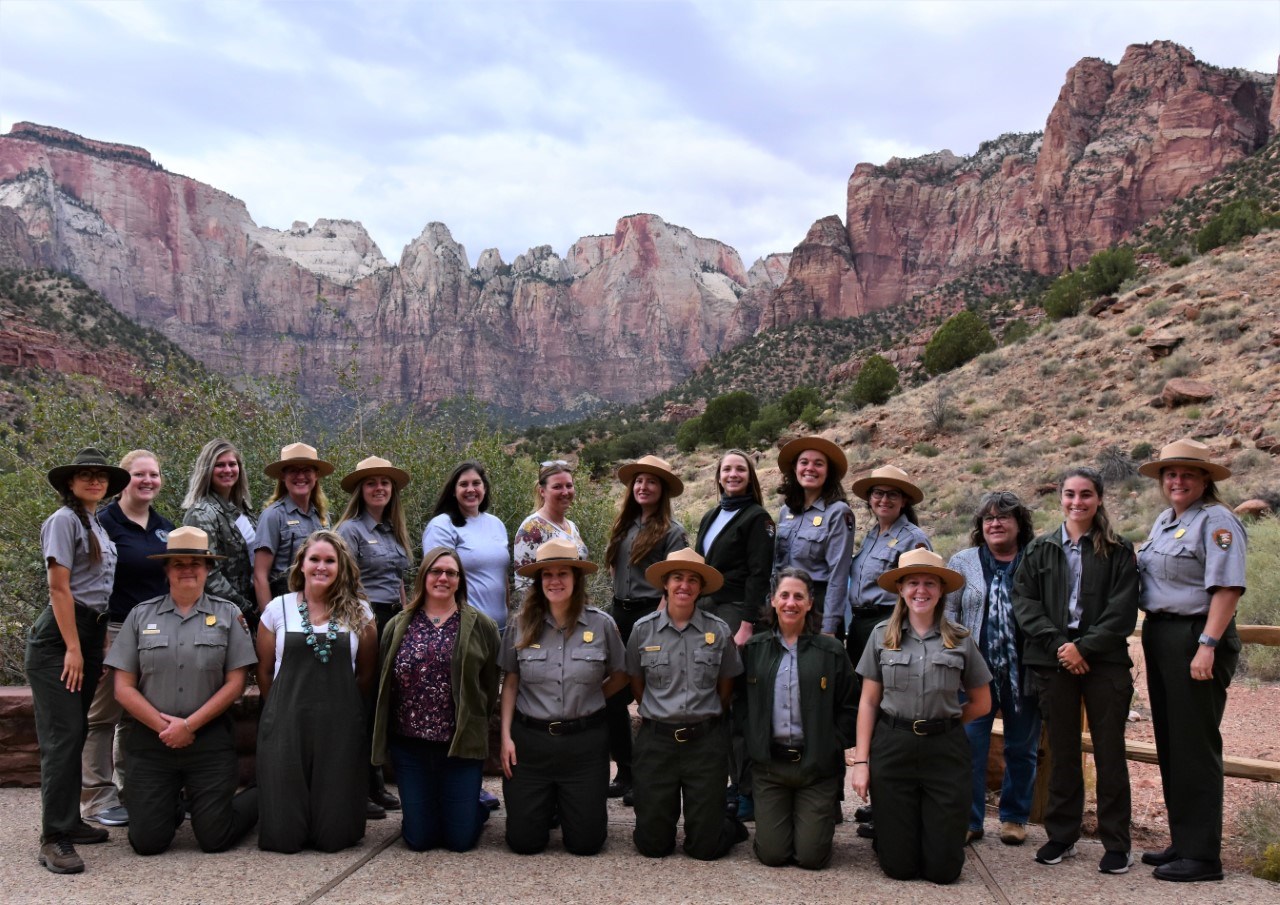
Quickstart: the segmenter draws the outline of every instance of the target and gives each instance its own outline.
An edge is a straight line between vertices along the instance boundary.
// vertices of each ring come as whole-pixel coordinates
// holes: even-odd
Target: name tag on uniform
[[[206,626],[213,626],[217,624],[217,619],[215,615],[207,615],[205,621]]]
[[[536,643],[532,644],[528,646],[532,649],[540,649],[540,644]]]
[[[1174,535],[1175,539],[1179,539],[1183,537],[1186,533],[1186,528],[1181,528],[1176,531]]]
[[[715,643],[716,637],[715,632],[708,632],[704,635],[706,644],[710,645]]]
[[[582,637],[583,643],[591,643],[594,639],[594,633],[590,631],[584,631]]]
[[[286,524],[289,526],[295,526],[300,524],[300,520],[294,519],[290,519],[292,520],[287,520]]]
[[[788,513],[786,517],[788,521],[795,518],[794,514],[790,513]]]
[[[141,634],[147,635],[148,634],[156,634],[161,633],[156,624],[149,624],[142,630]]]
[[[643,651],[648,652],[656,652],[661,650],[661,645],[654,645],[650,646],[643,647]]]
[[[823,518],[820,516],[815,516],[812,521],[813,527],[820,527],[823,522]]]
[[[371,536],[365,539],[365,543],[373,545],[379,543],[378,539]]]
[[[887,546],[892,548],[896,546],[898,542],[898,538],[892,538],[887,541]]]

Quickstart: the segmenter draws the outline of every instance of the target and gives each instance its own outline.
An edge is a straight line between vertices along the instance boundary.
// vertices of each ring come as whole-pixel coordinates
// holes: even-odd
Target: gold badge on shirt
[[[706,644],[710,645],[715,643],[716,637],[715,632],[708,632],[704,635]]]
[[[898,542],[898,538],[892,538],[887,541],[887,546],[892,548],[896,546]]]
[[[594,639],[594,633],[591,631],[584,631],[582,637],[583,643],[591,643]]]
[[[812,521],[813,527],[820,527],[823,522],[822,516],[815,516]]]
[[[1176,531],[1174,535],[1175,539],[1179,539],[1183,537],[1186,533],[1186,528],[1181,528]]]
[[[217,619],[215,615],[207,615],[205,621],[206,626],[212,626],[216,625]]]

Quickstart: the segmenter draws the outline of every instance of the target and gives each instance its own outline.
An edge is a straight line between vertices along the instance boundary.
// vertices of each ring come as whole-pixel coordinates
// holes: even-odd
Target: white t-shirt
[[[260,625],[273,632],[275,640],[275,660],[273,676],[278,675],[283,655],[286,632],[303,632],[301,616],[298,610],[298,592],[291,592],[271,600],[261,617]],[[358,633],[338,625],[337,632],[348,631],[352,669],[355,669],[359,639]],[[371,622],[374,618],[370,605],[365,601],[361,601],[362,611]],[[328,623],[322,626],[313,626],[316,636],[323,637],[328,631]]]

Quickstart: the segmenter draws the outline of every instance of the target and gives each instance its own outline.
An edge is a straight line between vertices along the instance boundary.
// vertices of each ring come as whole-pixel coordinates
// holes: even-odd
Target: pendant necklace
[[[298,593],[298,606],[305,642],[311,649],[317,660],[323,664],[327,664],[330,660],[332,647],[337,636],[336,625],[332,619],[332,608],[330,608],[330,616],[328,622],[328,627],[323,640],[318,639],[310,620],[308,606],[304,594]]]

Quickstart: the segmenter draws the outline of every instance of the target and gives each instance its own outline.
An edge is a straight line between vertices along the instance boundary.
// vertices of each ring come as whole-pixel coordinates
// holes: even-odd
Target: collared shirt
[[[826,503],[819,499],[798,514],[792,513],[785,504],[780,511],[774,544],[773,571],[789,567],[804,569],[815,582],[827,582],[823,605],[824,623],[829,612],[837,618],[844,612],[848,590],[848,581],[854,537],[854,519],[848,505],[842,501]]]
[[[227,672],[257,663],[254,645],[238,608],[229,602],[203,593],[184,617],[179,613],[171,596],[167,594],[137,605],[130,613],[106,656],[105,665],[137,675],[138,691],[160,712],[182,717],[191,716],[224,685]]]
[[[88,533],[74,511],[63,505],[47,518],[41,527],[41,546],[44,562],[53,561],[69,570],[69,589],[75,603],[101,613],[107,610],[113,584],[117,561],[116,546],[93,513],[88,515],[89,529],[96,535],[101,551],[101,559],[96,564],[89,560]]]
[[[802,744],[804,736],[801,714],[799,666],[797,652],[797,643],[789,644],[778,633],[778,641],[783,650],[774,683],[772,722],[772,737],[775,742],[786,745]]]
[[[898,597],[896,591],[887,591],[878,586],[878,579],[884,572],[894,568],[902,552],[920,548],[933,549],[930,541],[921,529],[907,518],[905,514],[901,514],[886,532],[881,530],[878,522],[873,520],[853,561],[850,573],[849,610],[845,617],[851,615],[851,609],[873,607],[893,607]],[[823,631],[830,632],[836,627],[835,620],[840,614],[834,613],[827,606],[824,616]]]
[[[480,513],[474,517],[467,518],[462,526],[454,525],[449,514],[443,513],[430,520],[423,532],[422,544],[424,553],[440,545],[455,550],[466,572],[467,602],[494,620],[500,632],[505,628],[508,614],[507,591],[511,560],[506,527],[500,519],[489,513]]]
[[[632,548],[642,526],[641,520],[637,519],[629,526],[616,552],[616,559],[612,565],[614,569],[613,590],[615,597],[630,600],[649,600],[656,606],[662,595],[661,590],[652,586],[645,577],[645,570],[650,566],[665,559],[670,552],[688,548],[688,539],[683,526],[673,517],[665,535],[645,556],[639,563],[631,563]]]
[[[274,556],[270,572],[272,576],[290,570],[297,551],[314,531],[328,527],[328,520],[322,521],[313,507],[308,506],[306,510],[301,509],[287,496],[274,502],[264,510],[257,526],[255,545],[255,550],[269,549]]]
[[[148,559],[150,555],[166,552],[168,534],[174,527],[172,522],[149,507],[146,527],[140,526],[125,514],[117,501],[113,501],[100,513],[100,522],[115,544],[118,556],[114,583],[108,606],[110,620],[120,623],[137,604],[167,593],[168,583],[164,569],[164,560]]]
[[[618,628],[609,615],[594,607],[585,607],[568,635],[559,629],[549,613],[544,620],[539,636],[533,644],[520,649],[515,647],[520,631],[518,622],[513,619],[507,626],[499,658],[499,665],[504,672],[518,675],[516,709],[529,718],[548,721],[571,720],[591,716],[605,707],[602,685],[610,675],[624,669],[624,648]]]
[[[1172,508],[1166,510],[1157,518],[1146,540],[1138,549],[1138,564],[1141,585],[1140,606],[1144,611],[1182,615],[1207,615],[1214,588],[1245,588],[1247,538],[1243,525],[1226,506],[1197,502],[1177,518]]]
[[[1064,522],[1061,528],[1061,539],[1068,566],[1070,585],[1070,591],[1068,603],[1069,618],[1067,628],[1078,630],[1082,616],[1082,610],[1080,602],[1080,590],[1082,574],[1081,544],[1091,542],[1089,533],[1084,534],[1078,542],[1072,542]]]
[[[553,539],[567,540],[573,542],[578,549],[579,559],[588,560],[588,550],[574,522],[566,518],[567,531],[540,516],[536,511],[524,519],[519,527],[514,538],[512,552],[512,567],[517,568],[535,561],[537,549],[544,543]],[[514,587],[520,598],[517,602],[517,608],[522,602],[524,594],[533,582],[532,578],[516,575],[514,579]]]
[[[960,691],[987,685],[993,678],[971,635],[965,635],[952,650],[945,647],[939,628],[931,627],[922,638],[907,622],[903,626],[900,650],[884,649],[884,639],[887,623],[877,625],[857,667],[858,675],[883,684],[883,693],[880,708],[886,714],[904,720],[933,719],[961,716]]]
[[[735,677],[743,672],[741,657],[724,621],[702,609],[696,609],[684,629],[678,629],[670,619],[666,610],[649,614],[637,621],[627,644],[626,668],[629,675],[643,678],[645,685],[639,711],[642,717],[658,721],[694,723],[721,716],[723,710],[717,687],[720,679]]]
[[[409,566],[408,553],[396,538],[392,528],[388,523],[375,521],[367,510],[360,515],[337,525],[337,532],[348,544],[359,568],[361,583],[371,603],[400,604],[404,583],[404,574]]]

